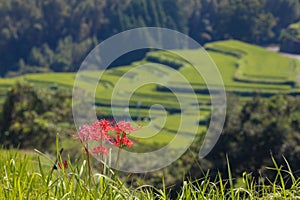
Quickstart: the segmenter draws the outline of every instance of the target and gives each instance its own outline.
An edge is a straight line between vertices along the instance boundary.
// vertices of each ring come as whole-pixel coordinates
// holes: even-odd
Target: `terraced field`
[[[183,125],[179,136],[183,141],[194,134],[190,129],[191,126],[197,126],[197,134],[206,130],[205,126],[200,124],[205,124],[211,110],[210,103],[210,97],[204,79],[194,67],[202,68],[210,64],[202,50],[196,49],[194,50],[175,50],[176,55],[167,51],[156,51],[148,53],[144,59],[129,66],[123,66],[106,70],[102,75],[96,91],[96,111],[102,117],[112,116],[112,112],[119,117],[125,117],[129,111],[133,120],[140,119],[137,123],[146,125],[134,135],[142,142],[147,143],[157,142],[162,143],[168,143],[173,139],[180,125]],[[278,54],[256,46],[231,40],[212,43],[205,46],[210,56],[217,66],[223,79],[226,90],[247,98],[258,92],[266,96],[281,93],[291,93],[296,94],[300,92],[297,80],[300,67],[300,62],[294,59],[286,58]],[[3,101],[7,88],[17,81],[24,80],[34,83],[38,87],[50,88],[54,87],[72,89],[76,75],[75,73],[48,73],[44,74],[32,74],[10,79],[0,79],[0,105]],[[91,85],[93,79],[98,81],[97,73],[90,71],[85,71],[80,74],[81,79],[80,86],[88,93],[93,93]],[[200,113],[194,112],[197,107],[193,107],[195,98],[200,105]],[[176,94],[165,88],[164,84],[175,90]],[[209,74],[209,69],[205,75],[213,78],[216,74]],[[178,78],[177,72],[182,74],[185,78]],[[111,107],[112,93],[115,106]],[[155,103],[161,105],[154,107]],[[153,83],[143,84],[148,81]]]
[[[238,81],[251,82],[257,83],[278,84],[288,84],[293,85],[296,79],[297,75],[299,71],[300,64],[294,59],[290,59],[276,53],[269,51],[267,51],[263,48],[243,43],[236,41],[222,41],[206,45],[206,48],[211,51],[220,52],[224,54],[232,55],[234,57],[238,58],[238,62],[235,63],[238,68],[235,73],[234,79]]]

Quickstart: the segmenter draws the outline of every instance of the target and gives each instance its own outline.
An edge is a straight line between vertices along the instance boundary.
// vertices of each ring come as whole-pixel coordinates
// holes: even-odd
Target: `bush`
[[[271,154],[276,161],[286,167],[283,155],[287,158],[292,168],[296,169],[299,165],[299,161],[300,151],[299,147],[300,141],[300,98],[288,96],[275,96],[268,99],[264,99],[260,97],[255,97],[254,99],[243,104],[234,98],[230,98],[225,125],[221,136],[213,150],[206,159],[214,164],[214,168],[225,174],[227,173],[226,155],[228,155],[232,170],[233,176],[238,177],[242,176],[243,172],[252,172],[254,177],[258,178],[265,173],[267,166],[272,166]],[[274,178],[273,175],[268,174],[268,178]]]
[[[20,148],[27,148],[32,147],[46,149],[52,144],[48,141],[50,140],[55,141],[56,134],[63,131],[63,130],[67,132],[67,128],[57,125],[60,123],[65,122],[72,123],[71,100],[71,93],[59,90],[35,89],[33,85],[26,82],[19,82],[8,91],[3,107],[1,126],[1,133],[0,137],[2,145],[10,146],[11,145],[15,147],[20,145]]]

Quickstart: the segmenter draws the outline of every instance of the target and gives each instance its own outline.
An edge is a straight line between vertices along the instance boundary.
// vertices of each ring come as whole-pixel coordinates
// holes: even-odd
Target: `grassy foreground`
[[[106,172],[105,174],[93,173],[89,177],[87,169],[87,163],[84,159],[76,161],[68,162],[68,168],[64,169],[52,170],[53,164],[51,160],[32,152],[22,152],[14,150],[7,151],[1,150],[2,159],[0,161],[0,199],[171,199],[168,188],[156,188],[150,185],[146,185],[135,188],[127,185],[120,179],[110,173]],[[274,161],[275,167],[269,169],[277,171],[277,178],[267,185],[262,184],[258,185],[252,180],[250,174],[244,174],[239,184],[233,184],[234,180],[231,177],[229,169],[229,180],[223,180],[220,174],[214,181],[208,175],[202,179],[195,181],[183,181],[181,189],[178,193],[177,197],[172,197],[172,199],[267,199],[300,199],[300,179],[296,179],[291,172],[291,168],[287,171],[281,170]],[[287,176],[292,182],[290,187],[286,188],[284,180]]]

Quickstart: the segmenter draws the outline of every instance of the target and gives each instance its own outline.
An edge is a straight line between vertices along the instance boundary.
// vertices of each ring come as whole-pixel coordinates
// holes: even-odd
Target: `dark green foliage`
[[[82,60],[84,55],[95,45],[91,42],[96,33],[93,29],[88,27],[97,27],[97,20],[101,20],[99,7],[102,1],[97,0],[80,2],[71,0],[63,1],[52,0],[42,1],[29,1],[10,0],[0,4],[0,11],[3,15],[2,19],[4,19],[0,25],[0,31],[4,37],[0,44],[1,48],[1,57],[0,62],[2,75],[8,71],[15,70],[19,70],[19,73],[38,72],[42,72],[46,69],[56,71],[70,71],[75,69],[72,66],[78,67]],[[94,12],[86,11],[86,7],[90,8]],[[87,16],[83,17],[84,14],[90,14],[94,18]],[[20,64],[20,60],[23,60],[23,67]],[[61,45],[65,45],[64,50]]]
[[[17,71],[17,72],[8,74],[12,76],[27,73],[51,71],[76,71],[87,54],[94,47],[101,41],[112,35],[131,28],[147,26],[154,26],[171,28],[182,32],[187,33],[187,30],[185,14],[180,10],[181,5],[180,1],[172,1],[168,0],[158,1],[146,0],[140,1],[136,0],[132,1],[87,0],[87,1],[66,0],[62,1],[54,0],[40,0],[32,1],[10,0],[0,3],[0,11],[2,18],[0,25],[0,76],[6,75],[8,71]]]
[[[109,37],[122,31],[133,28],[149,26],[169,28],[188,34],[200,43],[222,39],[233,38],[260,44],[272,42],[278,42],[280,31],[291,23],[300,20],[300,5],[299,0],[221,0],[140,0],[88,0],[84,1],[70,0],[7,0],[0,3],[1,22],[0,27],[0,76],[15,76],[20,74],[50,71],[76,71],[85,57],[94,46]]]
[[[226,174],[227,170],[226,155],[228,155],[232,171],[233,176],[237,177],[241,176],[244,171],[253,172],[255,177],[259,177],[260,174],[264,174],[265,167],[272,166],[271,154],[279,163],[284,165],[284,161],[282,155],[286,157],[293,169],[299,166],[300,151],[299,147],[300,141],[300,116],[300,98],[288,96],[275,96],[269,99],[264,99],[260,97],[256,97],[252,100],[243,105],[235,98],[231,98],[228,108],[225,126],[221,136],[217,144],[207,158],[208,161],[212,162],[215,168]]]
[[[270,11],[276,18],[276,27],[275,25],[274,30],[275,31],[277,38],[280,34],[280,31],[284,28],[285,28],[290,24],[300,20],[300,1],[298,0],[275,0],[277,1],[271,0],[267,0],[266,7],[266,9]]]
[[[218,2],[215,0],[204,0],[195,5],[195,9],[193,9],[193,12],[190,17],[188,22],[189,24],[189,35],[193,38],[201,43],[201,44],[214,40],[216,32],[219,32],[219,28],[218,27],[215,31],[213,27],[216,22],[218,15],[217,11],[218,7]]]
[[[284,52],[291,53],[299,54],[300,52],[300,21],[297,23],[296,23],[289,25],[287,29],[282,30],[280,37],[281,43],[280,47],[280,51]]]
[[[276,23],[274,16],[269,12],[265,11],[265,0],[235,0],[231,1],[225,0],[220,3],[220,7],[218,17],[219,21],[215,24],[215,28],[219,27],[219,32],[226,37],[238,39],[245,41],[258,43],[262,43],[267,41],[271,39],[274,35],[272,30]]]
[[[59,133],[67,134],[67,131],[72,121],[71,108],[71,95],[69,92],[57,90],[35,89],[32,85],[26,82],[18,83],[9,90],[3,108],[1,126],[1,133],[0,137],[2,145],[11,145],[15,147],[20,145],[20,148],[28,148],[30,147],[46,149],[52,145],[55,140],[56,134]]]

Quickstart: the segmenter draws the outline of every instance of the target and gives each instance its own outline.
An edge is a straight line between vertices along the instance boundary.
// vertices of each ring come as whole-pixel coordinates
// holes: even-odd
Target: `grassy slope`
[[[205,47],[211,51],[215,51],[229,54],[233,55],[238,58],[238,61],[234,63],[237,65],[238,69],[235,74],[235,79],[240,81],[274,83],[283,83],[296,81],[296,77],[299,71],[300,63],[293,59],[290,59],[259,47],[252,45],[233,40],[229,42],[227,41],[221,41],[206,45]]]
[[[221,74],[227,91],[242,92],[244,91],[249,92],[253,92],[258,91],[270,93],[284,92],[288,92],[292,90],[291,84],[285,84],[288,79],[278,83],[278,80],[282,75],[282,71],[287,74],[291,74],[292,78],[291,82],[296,81],[297,72],[293,69],[290,68],[290,64],[296,64],[298,71],[300,64],[295,60],[287,58],[253,45],[251,45],[236,41],[223,41],[221,42],[217,42],[206,45],[207,51],[212,59],[216,64]],[[192,62],[193,66],[186,64],[182,66],[179,70],[190,82],[194,89],[205,89],[206,85],[203,79],[194,66],[199,67],[203,66],[207,60],[201,50],[179,50],[174,52],[176,52],[183,56]],[[255,56],[251,56],[255,51],[259,52],[261,62],[250,63],[249,65],[245,65],[247,72],[256,73],[259,80],[256,80],[248,76],[241,79],[235,78],[241,71],[240,63],[246,62],[244,56],[240,56],[240,49],[246,51],[251,55],[246,57],[248,59],[256,59]],[[150,56],[165,57],[171,54],[169,52],[153,52]],[[273,63],[280,63],[280,70],[274,70]],[[184,87],[184,83],[177,81],[172,82],[180,87]],[[269,71],[276,71],[272,72],[277,76],[271,76],[272,80],[266,78],[263,76],[270,76],[271,72]],[[170,55],[175,59],[180,59],[173,55]],[[231,46],[230,51],[228,46]],[[212,74],[213,78],[216,75]],[[284,65],[288,63],[288,66]],[[236,48],[232,47],[236,46]],[[269,81],[267,85],[267,81]]]

